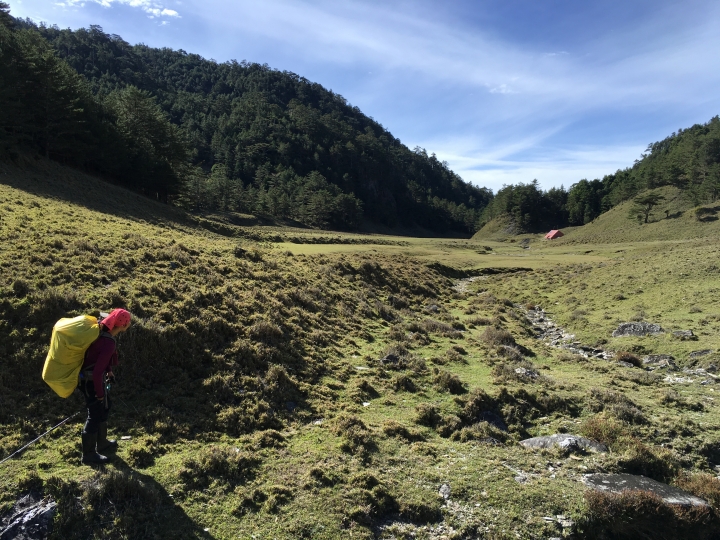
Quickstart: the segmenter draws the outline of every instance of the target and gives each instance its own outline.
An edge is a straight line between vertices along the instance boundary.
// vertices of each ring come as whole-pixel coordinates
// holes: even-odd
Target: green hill
[[[720,232],[717,216],[719,209],[717,203],[709,203],[698,206],[693,206],[681,189],[669,186],[654,190],[666,198],[654,209],[648,223],[641,223],[629,217],[629,213],[634,204],[630,200],[618,205],[586,225],[568,230],[564,230],[566,236],[556,241],[560,243],[611,243],[649,241],[687,240],[711,237],[717,237]]]
[[[296,74],[275,70],[265,65],[237,61],[218,63],[184,51],[127,44],[120,36],[106,34],[98,26],[72,31],[13,19],[7,15],[8,5],[0,2],[0,42],[7,44],[0,51],[0,158],[16,155],[18,149],[34,149],[48,157],[110,179],[147,195],[201,212],[229,210],[295,220],[313,227],[355,230],[364,224],[423,228],[434,233],[470,234],[476,230],[479,214],[492,197],[492,192],[463,181],[449,166],[421,148],[409,149],[380,124],[331,91]]]
[[[83,407],[77,395],[62,401],[39,378],[53,323],[60,317],[124,306],[132,311],[135,325],[120,338],[121,370],[112,392],[111,435],[126,437],[111,464],[99,471],[78,464],[81,415],[0,467],[0,520],[20,497],[32,492],[57,502],[53,538],[345,538],[441,537],[451,528],[459,539],[498,530],[497,538],[557,535],[565,527],[542,516],[567,515],[573,535],[632,539],[638,530],[650,536],[661,527],[671,527],[676,538],[705,538],[716,529],[720,489],[710,472],[720,459],[720,419],[712,400],[714,351],[693,360],[692,351],[718,349],[717,317],[709,300],[718,284],[714,265],[717,236],[691,242],[624,243],[620,256],[615,244],[533,243],[529,250],[490,241],[486,250],[469,241],[327,234],[275,226],[244,226],[229,219],[199,218],[45,160],[30,159],[21,166],[0,165],[0,452],[2,458]],[[640,353],[672,353],[680,368],[703,368],[708,384],[666,382],[661,375],[600,359],[580,357],[536,338],[524,310],[541,302],[552,316],[585,343],[602,344],[637,363]],[[712,502],[705,513],[685,515],[662,503],[638,509],[635,501],[588,497],[581,475],[594,472],[626,472],[675,483]],[[531,452],[516,443],[526,437],[561,432],[581,433],[611,446],[610,454]],[[697,341],[679,341],[669,336],[606,339],[618,321],[648,316],[669,329],[695,327]],[[623,523],[603,510],[610,503],[626,512]],[[477,276],[460,284],[449,274]],[[638,274],[639,264],[659,271]],[[700,375],[674,374],[700,381]]]

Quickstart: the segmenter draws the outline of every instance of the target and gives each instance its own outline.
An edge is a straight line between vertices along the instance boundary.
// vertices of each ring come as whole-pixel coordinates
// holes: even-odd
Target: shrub
[[[343,441],[340,447],[342,451],[364,457],[377,449],[376,443],[373,439],[372,434],[360,418],[354,415],[344,415],[337,418],[332,431],[337,435],[342,437]]]
[[[392,437],[403,439],[410,442],[419,441],[425,441],[425,436],[417,430],[411,430],[394,420],[388,420],[383,425],[382,430],[385,435]]]
[[[374,399],[380,396],[376,389],[365,379],[361,379],[354,382],[354,388],[351,389],[350,394],[351,398],[357,401],[365,401],[370,399]]]
[[[190,458],[186,458],[183,462],[183,467],[178,474],[188,489],[202,489],[207,487],[213,482],[223,485],[233,485],[242,483],[253,476],[255,468],[259,465],[259,459],[250,453],[236,448],[211,445],[202,448]]]
[[[484,317],[472,317],[467,319],[466,318],[466,323],[470,326],[488,326],[492,324],[492,320],[488,318]]]
[[[479,422],[468,427],[464,427],[450,435],[452,440],[462,442],[475,441],[484,442],[490,444],[496,444],[500,442],[505,442],[508,438],[507,434],[491,424],[487,422]]]
[[[262,448],[280,448],[285,446],[285,437],[279,432],[277,430],[269,429],[270,430],[261,431],[255,434],[255,441],[258,446]]]
[[[441,417],[437,409],[434,405],[427,403],[420,403],[415,407],[416,413],[415,422],[418,424],[434,428],[441,421]]]
[[[405,375],[401,374],[393,378],[392,383],[394,390],[399,391],[416,392],[417,388],[415,384],[412,379]]]
[[[708,473],[690,473],[683,471],[675,480],[675,484],[680,488],[706,500],[716,511],[720,509],[720,478]]]
[[[447,350],[445,354],[447,361],[452,362],[467,363],[462,354],[458,352],[455,348],[452,348]]]
[[[440,391],[446,391],[456,395],[465,393],[467,390],[462,382],[457,375],[451,373],[446,371],[433,368],[434,376],[433,381],[436,388]]]
[[[622,437],[629,437],[630,433],[624,425],[614,418],[600,414],[591,417],[582,422],[579,429],[580,434],[613,448],[616,442]]]
[[[272,344],[279,342],[283,337],[283,332],[279,326],[269,321],[261,320],[251,326],[248,332],[249,336],[256,341],[260,341],[265,343]]]
[[[495,347],[502,345],[511,346],[517,345],[513,336],[508,331],[490,326],[484,332],[481,337],[488,345]]]
[[[24,280],[20,279],[15,279],[12,284],[12,289],[15,296],[21,298],[25,296],[30,292],[30,288]]]
[[[445,323],[432,319],[426,319],[421,324],[424,331],[431,334],[433,333],[442,335],[443,337],[454,338],[462,337],[462,332]]]
[[[579,524],[583,537],[591,539],[602,539],[611,538],[621,540],[648,540],[656,538],[671,538],[679,540],[702,540],[714,537],[718,524],[707,507],[695,507],[689,508],[665,504],[660,496],[646,491],[630,490],[619,493],[609,493],[590,489],[584,496],[586,508],[585,518]]]
[[[620,420],[634,424],[645,424],[647,421],[640,409],[628,398],[624,395],[614,391],[592,388],[589,395],[589,408],[594,412],[606,411]]]
[[[642,369],[643,365],[642,360],[634,354],[626,351],[620,351],[616,353],[614,357],[616,361],[626,362],[631,364]]]

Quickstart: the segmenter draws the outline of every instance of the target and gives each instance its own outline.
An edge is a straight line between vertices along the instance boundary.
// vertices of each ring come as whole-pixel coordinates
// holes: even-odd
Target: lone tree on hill
[[[640,221],[644,219],[644,223],[647,224],[650,215],[651,215],[653,208],[665,200],[665,197],[655,192],[651,192],[646,194],[637,196],[633,200],[633,205],[630,210],[628,218],[633,219],[637,218]]]

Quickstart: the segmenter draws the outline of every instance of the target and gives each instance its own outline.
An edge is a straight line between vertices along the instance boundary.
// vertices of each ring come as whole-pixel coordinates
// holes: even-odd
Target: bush
[[[446,371],[435,368],[433,369],[434,375],[433,381],[436,388],[440,391],[444,392],[446,391],[456,395],[465,393],[467,390],[462,382],[457,375],[451,373]]]
[[[589,398],[589,408],[594,412],[606,411],[620,420],[633,424],[643,424],[647,422],[646,418],[637,406],[628,398],[624,395],[610,390],[604,390],[596,388],[591,388]]]
[[[582,422],[579,429],[580,434],[588,438],[602,443],[613,449],[616,442],[621,438],[630,436],[630,432],[624,425],[614,418],[600,414],[591,417]]]
[[[187,488],[199,490],[207,487],[214,482],[220,485],[236,485],[244,482],[254,475],[254,471],[260,462],[258,458],[252,454],[238,448],[210,445],[199,450],[194,456],[183,461],[183,467],[178,474],[185,484]]]
[[[720,510],[720,478],[708,473],[694,473],[682,472],[675,480],[675,484],[680,488],[706,500],[716,511]]]
[[[490,444],[495,444],[506,441],[508,437],[507,433],[503,432],[488,422],[479,422],[468,427],[464,427],[450,435],[452,440],[462,442],[475,441],[484,442]]]
[[[337,418],[332,431],[337,435],[342,437],[343,441],[340,447],[342,451],[364,457],[378,448],[370,431],[358,416],[352,415],[344,415]]]
[[[484,332],[481,337],[489,346],[496,347],[502,345],[511,346],[515,346],[516,342],[513,336],[508,331],[490,326]]]
[[[636,367],[642,368],[643,366],[642,360],[634,354],[626,351],[620,351],[616,353],[614,357],[616,361],[629,363]]]
[[[393,378],[392,383],[393,387],[395,391],[399,391],[416,392],[417,388],[415,384],[412,379],[407,376],[403,374],[404,375],[399,375]]]
[[[703,540],[715,537],[717,521],[707,507],[693,507],[689,508],[665,504],[660,496],[644,491],[624,491],[620,493],[608,493],[589,489],[584,496],[587,510],[584,518],[579,524],[583,537],[591,539],[648,540],[659,538],[682,540]]]
[[[388,420],[383,425],[382,430],[385,435],[392,437],[403,439],[410,442],[421,441],[425,441],[425,436],[421,433],[415,430],[411,430],[394,420]]]
[[[437,409],[434,405],[427,403],[420,403],[415,407],[416,413],[415,422],[418,424],[433,428],[439,424],[441,417]]]

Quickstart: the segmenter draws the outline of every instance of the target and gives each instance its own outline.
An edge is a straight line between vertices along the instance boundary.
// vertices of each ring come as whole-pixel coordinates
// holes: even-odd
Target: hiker
[[[127,310],[117,308],[111,311],[108,316],[100,321],[100,335],[90,346],[85,354],[80,377],[79,387],[86,400],[88,416],[82,432],[82,464],[105,464],[109,459],[99,452],[106,451],[114,451],[117,447],[117,441],[107,439],[107,419],[111,404],[108,394],[109,387],[107,383],[114,380],[113,367],[118,365],[118,358],[115,339],[120,333],[124,332],[129,328],[131,321],[131,315]]]

